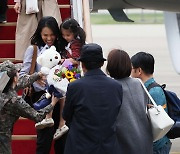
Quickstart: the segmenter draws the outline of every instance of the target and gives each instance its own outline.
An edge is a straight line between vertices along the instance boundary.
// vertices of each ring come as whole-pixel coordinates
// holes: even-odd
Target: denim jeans
[[[153,154],[169,154],[170,152],[171,146],[172,144],[169,140],[163,147],[155,151],[153,151]]]

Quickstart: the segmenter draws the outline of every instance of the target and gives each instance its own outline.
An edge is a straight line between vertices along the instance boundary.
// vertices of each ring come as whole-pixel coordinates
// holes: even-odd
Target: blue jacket
[[[116,135],[115,133],[116,129],[116,123],[115,123],[119,110],[122,100],[122,89],[121,84],[114,80],[108,77],[99,69],[94,69],[86,73],[84,77],[69,84],[66,97],[66,100],[63,113],[63,117],[66,121],[70,123],[70,128],[66,142],[65,150],[64,154],[119,154],[119,148]]]

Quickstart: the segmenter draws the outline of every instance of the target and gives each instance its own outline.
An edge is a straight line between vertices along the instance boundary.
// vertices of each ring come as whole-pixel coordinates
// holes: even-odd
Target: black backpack
[[[166,97],[168,110],[168,114],[175,122],[175,123],[171,129],[167,134],[167,137],[171,139],[174,139],[180,137],[180,100],[175,93],[171,91],[165,90],[166,85],[165,84],[161,86],[162,85],[160,85],[155,82],[154,82],[147,87],[148,92],[151,88],[156,87],[161,87],[163,90]]]

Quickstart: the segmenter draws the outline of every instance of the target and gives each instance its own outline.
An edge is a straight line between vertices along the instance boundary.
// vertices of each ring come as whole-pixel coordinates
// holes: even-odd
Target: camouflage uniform
[[[12,88],[6,93],[4,93],[0,92],[0,154],[11,154],[11,138],[13,126],[20,116],[23,117],[28,118],[35,121],[36,122],[42,121],[44,119],[46,114],[53,110],[53,106],[51,104],[49,105],[45,108],[37,112],[26,103],[22,98],[23,97],[18,97],[17,92],[18,90],[26,87],[30,85],[35,81],[40,78],[38,74],[39,73],[35,73],[31,76],[27,75],[23,75],[25,76],[20,77],[19,81],[17,85],[14,89]],[[7,62],[4,64],[0,64],[0,71],[7,71],[8,76],[10,76],[10,72],[8,71],[12,71],[12,69],[18,69],[14,66],[9,70],[3,68],[8,64],[8,66],[12,64],[13,63]]]

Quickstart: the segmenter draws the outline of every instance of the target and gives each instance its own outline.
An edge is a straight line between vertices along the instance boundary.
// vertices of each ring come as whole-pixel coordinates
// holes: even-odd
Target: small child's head
[[[72,40],[79,39],[82,44],[85,44],[86,35],[84,30],[81,28],[79,24],[76,20],[72,18],[67,18],[69,19],[64,20],[60,27],[60,29],[62,36],[67,42],[71,42]]]

